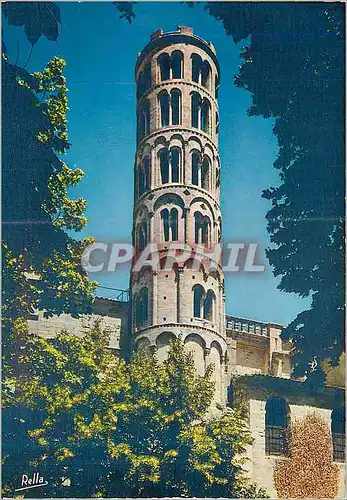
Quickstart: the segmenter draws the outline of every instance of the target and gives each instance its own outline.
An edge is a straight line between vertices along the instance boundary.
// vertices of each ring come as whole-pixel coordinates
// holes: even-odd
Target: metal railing
[[[111,287],[103,286],[99,285],[98,289],[104,289],[109,290],[115,292],[114,297],[111,298],[114,300],[115,300],[123,302],[129,302],[129,289],[120,289]]]
[[[226,328],[238,332],[242,332],[262,336],[269,337],[269,329],[267,324],[263,323],[227,315],[226,318]]]

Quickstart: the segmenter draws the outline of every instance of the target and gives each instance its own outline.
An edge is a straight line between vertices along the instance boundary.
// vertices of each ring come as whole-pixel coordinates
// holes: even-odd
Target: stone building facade
[[[134,203],[133,240],[136,252],[130,279],[130,300],[95,299],[93,315],[75,319],[65,315],[45,320],[41,312],[30,318],[31,330],[50,338],[63,328],[80,336],[97,318],[111,331],[110,347],[121,356],[128,357],[131,350],[144,346],[156,353],[159,360],[165,360],[171,338],[181,335],[187,348],[192,351],[198,373],[203,374],[207,365],[213,362],[216,392],[213,404],[215,411],[233,411],[233,380],[241,381],[246,389],[250,429],[255,441],[247,450],[250,460],[247,466],[250,479],[266,489],[273,499],[277,497],[272,472],[277,459],[286,455],[285,432],[292,420],[313,412],[319,413],[331,427],[334,459],[340,466],[340,482],[338,498],[345,498],[345,437],[344,392],[343,388],[329,387],[318,393],[311,392],[302,381],[293,378],[291,370],[291,344],[281,341],[282,325],[225,315],[223,271],[218,261],[212,268],[203,263],[195,267],[190,259],[166,269],[172,243],[198,253],[201,247],[209,248],[220,242],[222,217],[220,207],[220,162],[218,148],[218,108],[219,66],[214,47],[194,34],[190,28],[180,27],[177,32],[164,33],[160,30],[152,34],[148,44],[139,55],[135,70],[137,89],[137,147],[134,169]],[[136,268],[137,259],[149,243],[155,243],[159,268],[154,269],[149,265]]]

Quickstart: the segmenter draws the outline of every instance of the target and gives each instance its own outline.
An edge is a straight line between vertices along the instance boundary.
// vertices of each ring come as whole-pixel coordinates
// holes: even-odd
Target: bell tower
[[[226,396],[225,381],[226,351],[224,292],[224,275],[218,259],[214,259],[215,265],[211,266],[202,259],[193,259],[194,253],[212,252],[221,239],[220,182],[220,163],[218,147],[218,107],[219,65],[213,45],[196,36],[191,28],[181,26],[177,31],[165,33],[160,29],[151,35],[150,41],[138,56],[135,71],[137,90],[137,147],[134,170],[135,188],[134,193],[133,242],[137,258],[149,244],[156,244],[159,265],[156,269],[147,265],[137,270],[134,263],[131,272],[132,322],[133,347],[146,346],[156,351],[159,361],[164,360],[168,352],[170,339],[180,335],[188,349],[192,351],[198,373],[203,374],[207,365],[213,362],[216,387],[214,403],[224,404]],[[192,252],[191,258],[176,262],[169,250],[175,245],[179,255],[188,250]]]

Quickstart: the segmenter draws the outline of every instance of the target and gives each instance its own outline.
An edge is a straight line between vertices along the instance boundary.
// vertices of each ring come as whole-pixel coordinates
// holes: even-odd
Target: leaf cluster
[[[4,453],[3,480],[7,495],[12,492],[20,471],[39,470],[49,484],[39,493],[49,497],[80,497],[101,496],[105,497],[192,496],[203,497],[238,496],[250,498],[266,497],[264,491],[249,483],[243,470],[245,449],[253,441],[242,414],[237,410],[227,412],[218,418],[209,416],[209,408],[214,389],[210,371],[202,378],[195,370],[192,354],[185,350],[182,342],[178,339],[172,342],[167,360],[160,365],[155,357],[143,350],[136,353],[128,364],[118,358],[107,348],[108,334],[97,323],[82,339],[64,332],[49,341],[36,337],[27,342],[25,351],[26,361],[31,363],[30,376],[18,376],[16,388],[10,388],[5,402],[3,439]],[[12,438],[16,435],[23,437],[19,442]]]
[[[344,96],[344,8],[343,4],[253,3],[212,2],[207,4],[206,9],[218,20],[222,21],[225,31],[237,43],[249,37],[249,44],[241,50],[242,61],[234,84],[251,92],[252,103],[248,114],[274,118],[273,131],[277,138],[279,149],[274,166],[279,172],[280,184],[264,190],[263,196],[273,204],[266,217],[271,240],[267,255],[275,276],[280,276],[279,289],[305,297],[312,296],[311,308],[299,314],[283,332],[283,340],[293,340],[294,350],[293,363],[295,376],[307,375],[318,384],[324,382],[324,374],[320,365],[322,360],[329,359],[330,364],[336,366],[344,346],[344,282],[344,108],[342,104]]]

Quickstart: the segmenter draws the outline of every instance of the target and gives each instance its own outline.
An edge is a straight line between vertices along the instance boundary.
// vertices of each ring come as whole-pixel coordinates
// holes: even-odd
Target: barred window
[[[268,455],[286,455],[288,452],[287,437],[287,431],[289,424],[290,411],[288,405],[284,399],[279,397],[270,397],[266,404],[265,427],[265,453]]]
[[[331,416],[331,429],[332,435],[333,453],[333,457],[334,461],[345,462],[346,453],[345,446],[346,446],[345,439],[345,408],[343,407],[333,409]]]
[[[286,429],[281,427],[270,426],[265,428],[265,453],[268,455],[287,455],[288,449],[286,435]]]
[[[333,449],[333,457],[334,461],[341,462],[345,462],[346,452],[346,447],[345,434],[340,434],[334,433],[333,435],[332,433]]]

